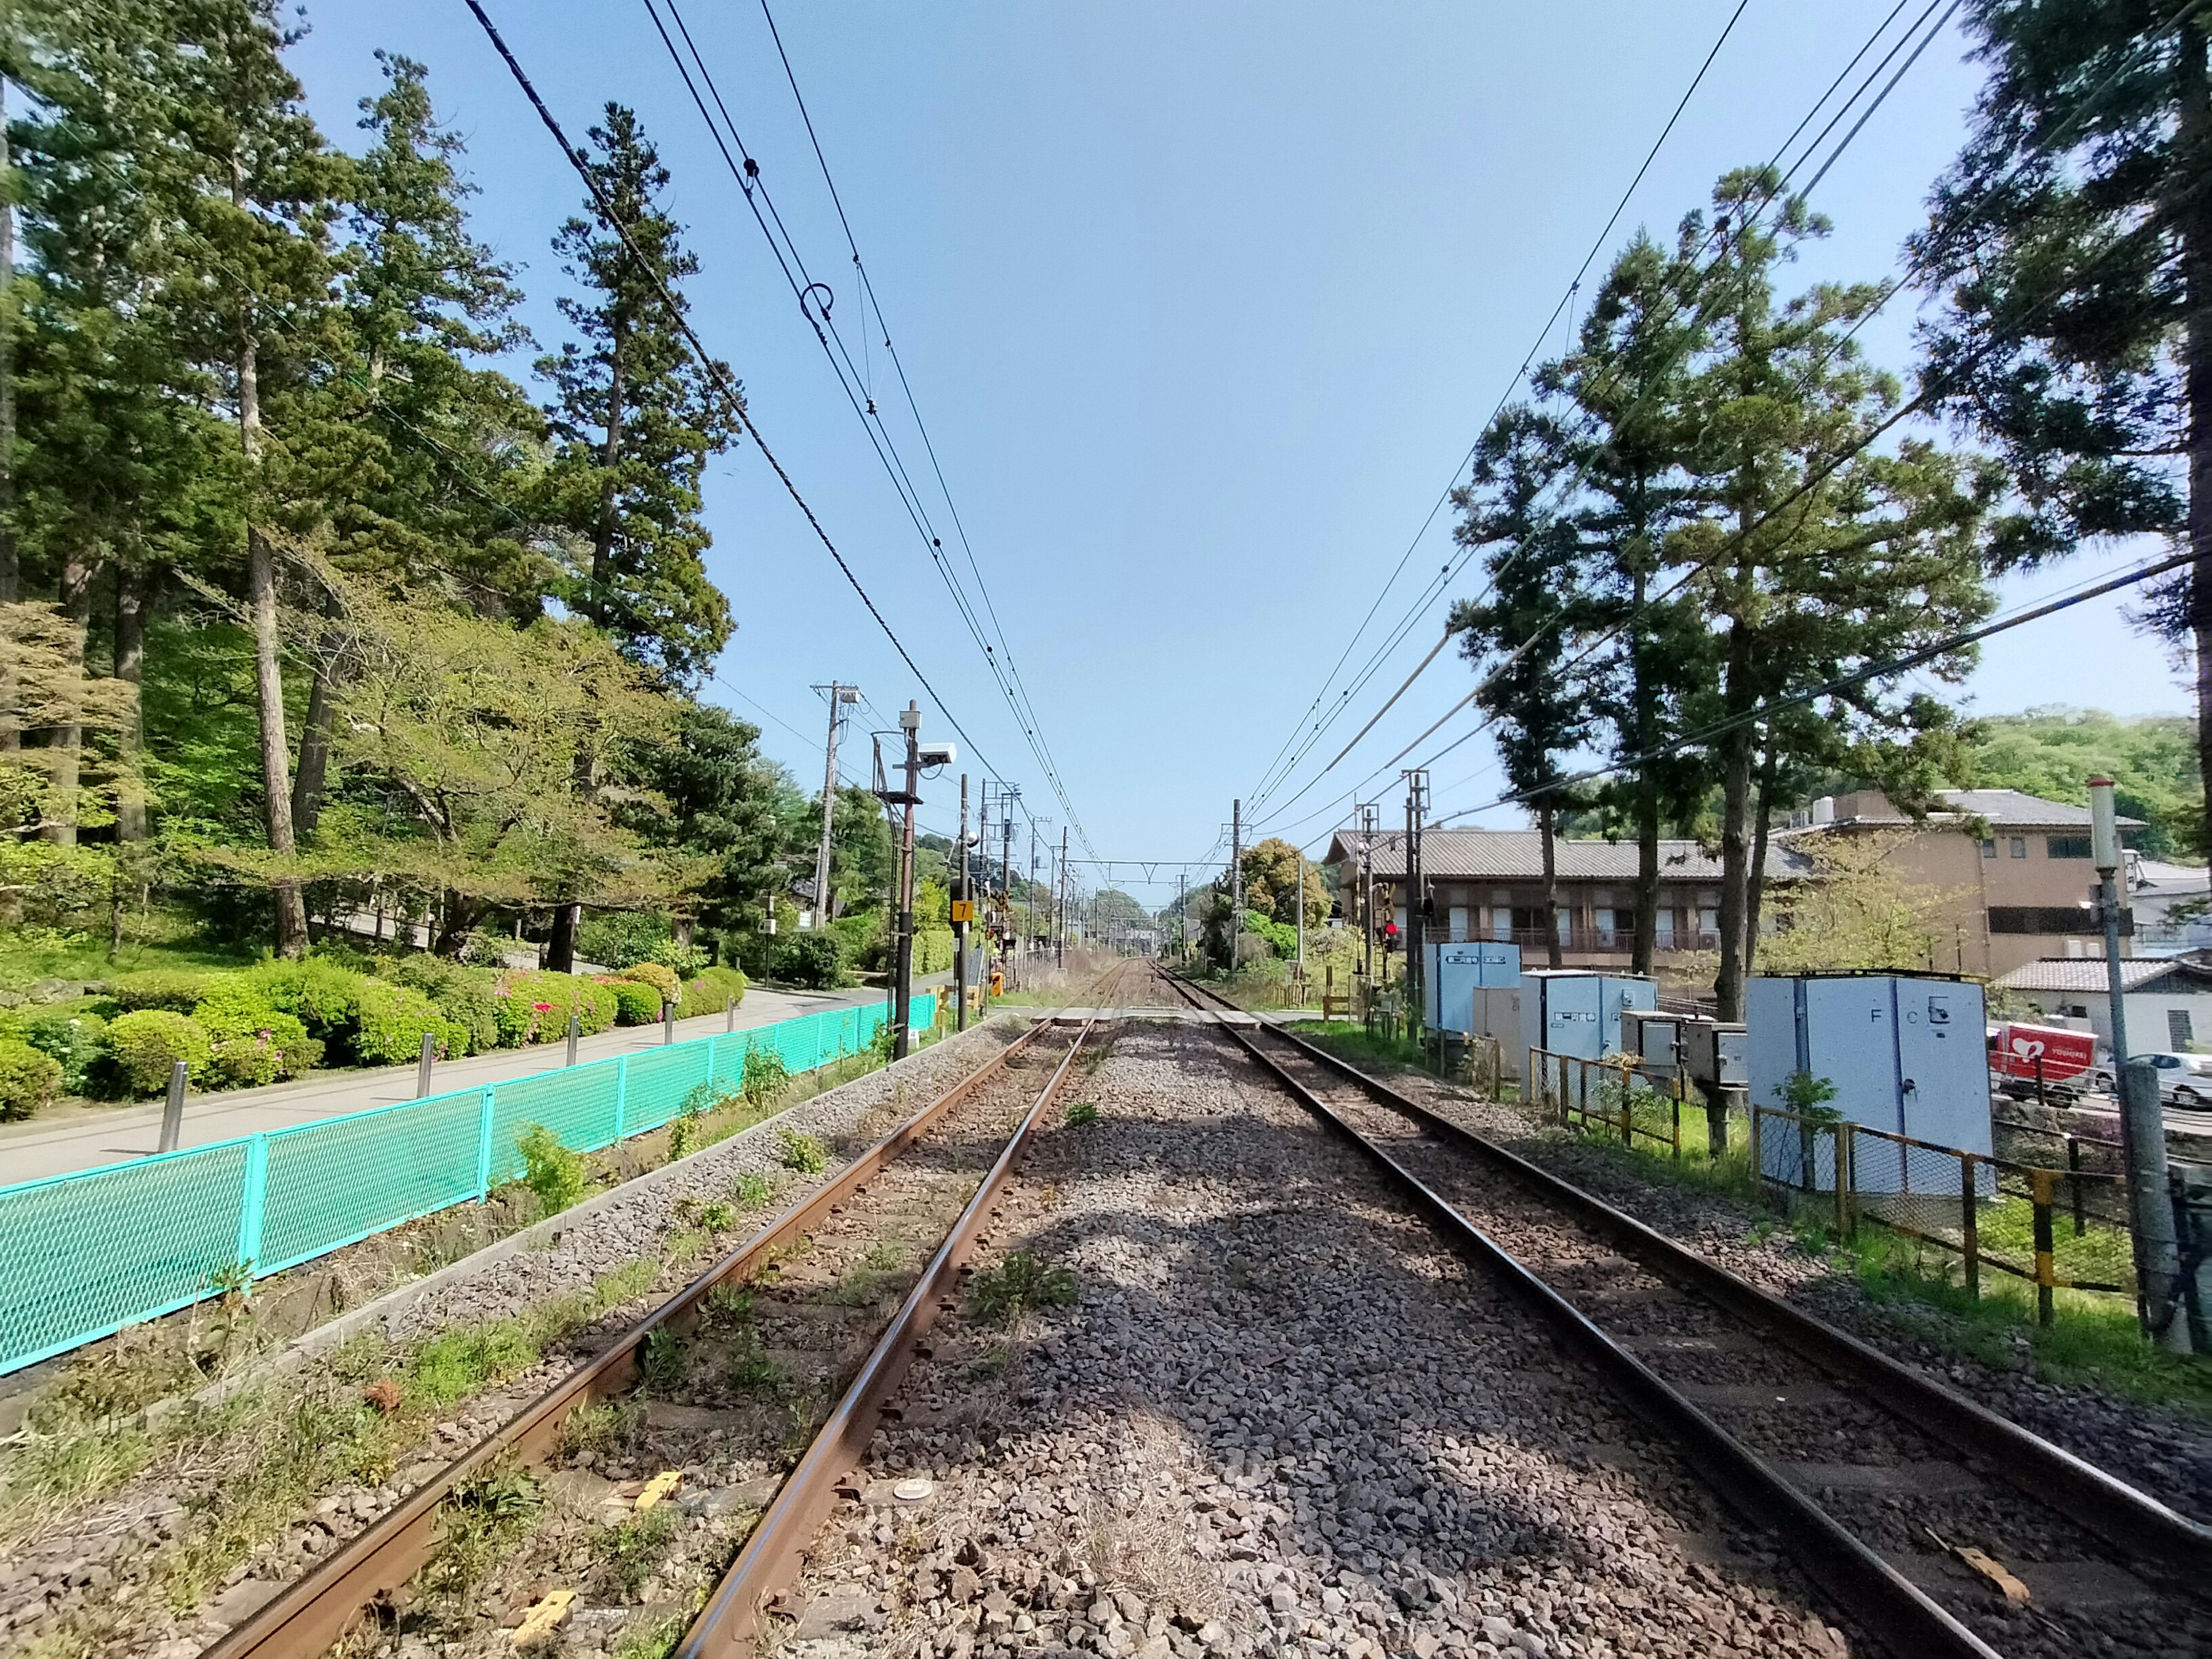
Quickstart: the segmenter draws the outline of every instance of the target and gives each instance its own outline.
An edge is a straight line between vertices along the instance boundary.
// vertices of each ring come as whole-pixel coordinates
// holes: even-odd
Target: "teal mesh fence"
[[[477,1199],[522,1172],[515,1139],[529,1123],[545,1124],[571,1149],[588,1152],[666,1123],[702,1089],[734,1089],[750,1048],[772,1048],[793,1074],[861,1051],[885,1021],[883,1003],[839,1009],[175,1152],[0,1188],[0,1376],[216,1295],[244,1268],[262,1278],[441,1208]],[[908,1017],[918,1032],[935,1023],[935,997],[914,998]]]

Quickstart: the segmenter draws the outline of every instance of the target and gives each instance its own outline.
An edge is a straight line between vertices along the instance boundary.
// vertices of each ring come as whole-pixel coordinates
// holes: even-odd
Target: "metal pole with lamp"
[[[2099,897],[2106,951],[2114,1074],[2119,1080],[2123,1146],[2138,1290],[2138,1314],[2145,1334],[2167,1352],[2186,1354],[2192,1350],[2188,1322],[2177,1315],[2179,1264],[2175,1222],[2168,1188],[2163,1109],[2157,1073],[2148,1060],[2129,1061],[2125,1030],[2124,974],[2119,948],[2121,903],[2118,878],[2124,864],[2112,779],[2100,775],[2089,780],[2093,858],[2099,874]]]

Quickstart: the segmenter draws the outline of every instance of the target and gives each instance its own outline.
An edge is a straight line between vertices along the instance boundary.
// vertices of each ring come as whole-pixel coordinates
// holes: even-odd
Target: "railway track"
[[[844,1170],[627,1331],[205,1650],[209,1659],[307,1659],[344,1639],[349,1654],[396,1649],[421,1611],[438,1611],[451,1652],[507,1650],[578,1618],[577,1592],[587,1584],[629,1597],[668,1590],[675,1621],[699,1595],[686,1576],[715,1583],[678,1650],[688,1654],[730,1653],[748,1644],[762,1603],[791,1573],[799,1547],[835,1497],[835,1486],[984,1231],[1019,1154],[1096,1035],[1093,1020],[1073,1030],[1048,1017],[904,1121]],[[1122,963],[1103,974],[1091,996],[1101,1006],[1127,994],[1139,965]]]
[[[2212,1621],[2199,1597],[2212,1577],[2212,1533],[2069,1454],[1756,1288],[1617,1211],[1299,1039],[1262,1024],[1223,1028],[1267,1073],[1384,1172],[1459,1249],[1498,1275],[1644,1419],[1672,1437],[1726,1502],[1777,1537],[1808,1576],[1899,1658],[2008,1653],[2212,1653]],[[1162,975],[1190,1006],[1228,1006],[1178,977]]]

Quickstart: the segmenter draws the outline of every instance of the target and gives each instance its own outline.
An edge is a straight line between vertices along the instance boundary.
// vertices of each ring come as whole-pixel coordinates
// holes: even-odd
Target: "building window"
[[[2049,858],[2087,860],[2093,856],[2091,838],[2087,836],[2063,835],[2046,836],[2046,854]]]
[[[1697,927],[1700,936],[1711,936],[1717,939],[1719,933],[1718,909],[1718,893],[1704,891],[1698,894]],[[1702,945],[1702,940],[1692,943]]]
[[[1674,949],[1676,909],[1671,905],[1662,905],[1655,913],[1656,947],[1663,950]]]
[[[2103,930],[2094,910],[2085,905],[2070,906],[2031,907],[1990,906],[1988,911],[1988,927],[1991,934],[2063,936],[2094,936]],[[2124,937],[2132,937],[2135,932],[2132,909],[2121,912],[2119,932]]]
[[[1511,943],[1513,922],[1512,911],[1509,903],[1494,906],[1491,911],[1492,923],[1492,938],[1495,943]]]
[[[1464,905],[1455,905],[1449,908],[1449,941],[1455,943],[1467,942],[1470,939],[1468,908]]]
[[[2022,836],[2009,837],[2009,856],[2016,860],[2024,860],[2027,855],[2027,840]]]
[[[2173,1051],[2186,1052],[2191,1048],[2193,1041],[2191,1014],[2187,1010],[2171,1009],[2166,1013],[2170,1047]]]
[[[1997,847],[1996,838],[1983,838],[1980,842],[1981,854],[1984,859],[1994,860],[1997,855]]]
[[[1557,939],[1563,946],[1571,942],[1571,911],[1564,905],[1554,908],[1553,918]]]
[[[1593,895],[1592,926],[1600,944],[1604,946],[1611,946],[1615,941],[1615,912],[1613,906],[1613,896],[1610,892],[1601,890]]]

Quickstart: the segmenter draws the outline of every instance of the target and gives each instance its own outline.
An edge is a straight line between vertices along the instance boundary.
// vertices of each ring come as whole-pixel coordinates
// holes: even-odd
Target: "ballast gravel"
[[[609,1334],[629,1327],[705,1266],[704,1256],[680,1265],[665,1261],[670,1237],[691,1226],[692,1206],[726,1199],[744,1174],[770,1177],[777,1210],[831,1178],[861,1151],[1028,1029],[1019,1018],[996,1020],[810,1099],[771,1119],[632,1182],[566,1226],[558,1217],[521,1249],[487,1251],[481,1264],[465,1261],[428,1294],[395,1292],[369,1322],[388,1340],[401,1344],[526,1313],[563,1297],[590,1293],[600,1277],[645,1259],[663,1262],[651,1285],[490,1392],[454,1404],[422,1441],[402,1452],[386,1483],[316,1493],[312,1510],[240,1561],[202,1607],[179,1613],[143,1600],[157,1553],[221,1523],[226,1466],[198,1457],[156,1457],[145,1472],[94,1503],[63,1514],[0,1560],[0,1655],[52,1640],[57,1650],[187,1659],[498,1428],[515,1410],[602,1349]],[[824,1170],[806,1176],[784,1167],[782,1133],[814,1136],[830,1154]],[[712,1245],[730,1249],[769,1212],[755,1212]],[[270,1385],[280,1395],[295,1391],[282,1376]]]
[[[1845,1655],[1856,1650],[1755,1537],[1741,1533],[1668,1447],[1650,1438],[1495,1285],[1468,1271],[1376,1179],[1213,1030],[1133,1024],[1073,1099],[1096,1103],[1097,1121],[1054,1128],[1032,1152],[1021,1185],[1041,1201],[997,1246],[1073,1270],[1078,1300],[1003,1328],[982,1322],[973,1304],[940,1326],[870,1453],[860,1492],[829,1522],[787,1605],[778,1652],[817,1658],[1093,1653],[1157,1659],[1257,1655],[1367,1656]]]
[[[2087,1384],[2048,1382],[2036,1376],[2033,1350],[2021,1340],[2012,1367],[1993,1366],[1940,1341],[1950,1316],[1922,1303],[1878,1303],[1850,1271],[1728,1195],[1653,1178],[1618,1150],[1545,1125],[1521,1106],[1479,1099],[1468,1091],[1410,1072],[1390,1076],[1391,1086],[1619,1207],[1756,1285],[1866,1341],[2195,1519],[2212,1523],[2212,1421],[2203,1413],[2129,1399]]]

